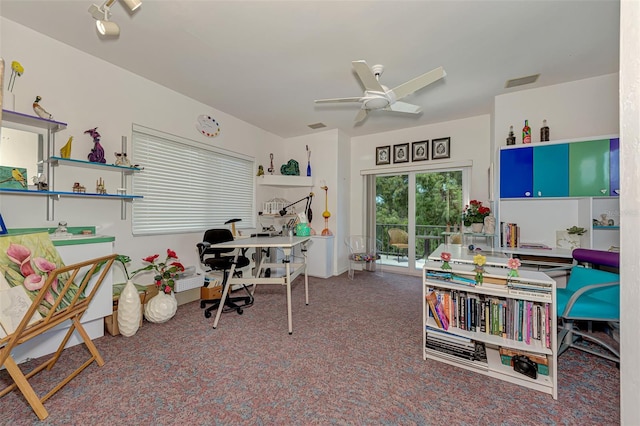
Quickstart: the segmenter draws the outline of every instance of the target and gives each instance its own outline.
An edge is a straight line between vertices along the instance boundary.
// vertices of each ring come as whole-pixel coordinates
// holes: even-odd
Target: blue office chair
[[[231,241],[234,239],[232,232],[228,229],[210,229],[205,232],[202,242],[197,244],[200,260],[207,272],[213,272],[217,271],[223,273],[222,290],[228,285],[228,281],[230,270],[234,262],[234,256],[228,254],[234,249],[228,249],[212,248],[211,245],[224,242]],[[243,314],[243,308],[251,306],[254,300],[253,295],[244,284],[243,287],[248,296],[231,297],[230,289],[223,307],[220,307],[220,299],[202,299],[199,306],[204,309],[208,303],[213,305],[205,309],[204,314],[205,318],[210,318],[213,310],[221,308],[225,312],[234,310],[239,314]],[[236,267],[234,275],[241,276],[240,269],[249,265],[250,261],[243,253],[236,259]],[[208,280],[205,284],[205,287],[209,284]]]
[[[572,254],[578,264],[572,267],[566,288],[557,290],[558,342],[558,356],[571,347],[613,361],[619,366],[620,358],[619,351],[610,344],[603,338],[602,331],[592,332],[592,326],[595,321],[609,325],[613,323],[619,326],[620,318],[620,302],[619,253],[582,249],[575,249]],[[583,339],[600,346],[607,351],[595,351],[579,340]],[[587,266],[580,265],[585,262]],[[606,268],[607,270],[595,268]]]

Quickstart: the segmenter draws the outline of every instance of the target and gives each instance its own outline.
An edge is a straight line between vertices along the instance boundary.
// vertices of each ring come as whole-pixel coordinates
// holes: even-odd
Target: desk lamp
[[[287,214],[287,208],[291,207],[305,200],[307,200],[307,201],[304,212],[307,218],[308,222],[311,222],[312,218],[311,202],[314,195],[314,193],[310,191],[309,195],[284,207],[279,212],[281,217]]]
[[[235,223],[240,221],[243,219],[235,218],[227,221],[223,224],[231,224],[231,226],[232,234],[234,238],[237,236],[236,231]]]

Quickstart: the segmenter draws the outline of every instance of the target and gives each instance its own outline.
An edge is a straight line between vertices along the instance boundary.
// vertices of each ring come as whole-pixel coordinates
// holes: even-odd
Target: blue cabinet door
[[[620,183],[620,179],[619,150],[619,138],[610,139],[610,196],[619,196]]]
[[[533,196],[533,147],[525,147],[527,148],[505,149],[500,151],[500,198],[527,198]]]
[[[533,149],[533,197],[567,197],[569,194],[569,151],[568,144],[557,144],[559,145],[535,146]]]

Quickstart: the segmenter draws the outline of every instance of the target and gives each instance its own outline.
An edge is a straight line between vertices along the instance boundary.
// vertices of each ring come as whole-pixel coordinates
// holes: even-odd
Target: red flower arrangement
[[[178,273],[184,271],[184,267],[178,260],[177,254],[172,249],[167,249],[167,254],[166,259],[162,262],[156,263],[156,261],[161,255],[157,254],[141,259],[145,262],[150,263],[146,266],[133,272],[130,277],[132,277],[140,272],[154,270],[156,275],[154,277],[155,283],[159,290],[167,294],[172,292],[175,284],[175,280]]]
[[[483,223],[485,217],[490,215],[491,211],[490,207],[483,206],[481,201],[475,200],[471,200],[469,205],[467,205],[462,213],[462,220],[465,226],[469,226],[473,223]]]

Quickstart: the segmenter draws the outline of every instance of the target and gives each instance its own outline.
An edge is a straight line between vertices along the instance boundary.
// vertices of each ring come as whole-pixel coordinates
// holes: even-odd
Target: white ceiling
[[[88,10],[92,0],[0,0],[0,15],[151,80],[284,138],[319,132],[306,125],[321,122],[355,136],[381,132],[491,113],[495,95],[618,72],[619,56],[619,0],[404,1],[192,1],[147,0],[132,14],[118,0],[112,7],[112,19],[122,28],[118,39],[100,39]],[[441,65],[445,68],[447,77],[403,99],[421,106],[424,112],[418,116],[387,112],[373,112],[362,124],[354,125],[359,103],[314,105],[314,99],[360,96],[363,90],[350,64],[354,60],[366,60],[369,65],[384,64],[381,83],[391,88]],[[540,73],[538,83],[505,90],[505,80]]]

